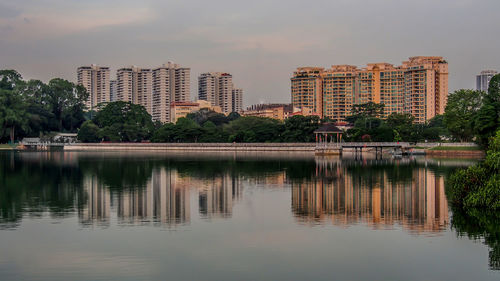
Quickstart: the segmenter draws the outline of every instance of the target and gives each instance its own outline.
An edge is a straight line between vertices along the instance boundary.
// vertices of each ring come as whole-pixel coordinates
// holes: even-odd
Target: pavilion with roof
[[[326,123],[321,126],[321,127],[314,131],[314,133],[316,137],[316,143],[322,144],[331,143],[338,143],[342,142],[342,139],[343,131],[333,124],[331,123]]]

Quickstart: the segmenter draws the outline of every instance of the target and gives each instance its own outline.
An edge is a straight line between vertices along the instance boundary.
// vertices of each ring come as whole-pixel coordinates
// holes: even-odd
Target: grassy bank
[[[458,147],[450,146],[438,146],[430,149],[428,150],[439,151],[482,151],[482,148],[478,146],[463,146]]]
[[[15,149],[16,146],[13,146],[9,144],[0,144],[0,150],[11,150]]]

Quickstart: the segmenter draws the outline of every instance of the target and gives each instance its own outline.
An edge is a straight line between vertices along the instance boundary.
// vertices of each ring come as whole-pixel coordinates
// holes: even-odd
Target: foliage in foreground
[[[475,208],[495,210],[500,210],[500,130],[498,130],[495,137],[491,140],[490,145],[487,151],[487,156],[484,162],[463,170],[459,170],[452,175],[449,180],[447,189],[449,201],[454,205],[466,209]]]

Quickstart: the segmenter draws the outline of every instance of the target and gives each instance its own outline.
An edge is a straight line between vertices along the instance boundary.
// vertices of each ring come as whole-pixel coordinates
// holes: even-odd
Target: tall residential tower
[[[153,79],[152,70],[147,68],[141,68],[134,66],[130,67],[122,68],[117,71],[117,95],[116,99],[122,101],[130,102],[144,106],[149,113],[152,114],[152,87]]]
[[[153,121],[170,122],[171,118],[170,113],[170,106],[172,102],[186,102],[190,100],[190,68],[181,67],[178,65],[170,62],[152,70],[152,79],[153,83],[152,90],[152,111]]]
[[[242,89],[234,88],[232,77],[232,75],[228,73],[218,72],[210,72],[208,73],[202,73],[198,78],[198,83],[199,99],[210,102],[214,106],[219,106],[222,110],[223,113],[228,114],[234,111],[238,112],[242,110],[243,91]]]
[[[78,84],[86,88],[87,92],[89,93],[89,97],[86,103],[87,109],[91,110],[95,109],[98,104],[111,101],[110,92],[110,71],[109,67],[101,67],[93,64],[90,66],[82,66],[77,69],[77,76]]]

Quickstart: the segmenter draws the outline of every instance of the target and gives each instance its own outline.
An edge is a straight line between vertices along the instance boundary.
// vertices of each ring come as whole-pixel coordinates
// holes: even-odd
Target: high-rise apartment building
[[[152,104],[152,111],[153,121],[170,122],[171,118],[170,113],[170,104],[173,102],[186,102],[190,100],[190,68],[183,68],[176,64],[170,62],[158,68],[152,70],[152,79],[153,83],[152,90],[153,95]]]
[[[110,102],[113,102],[117,100],[117,94],[118,88],[117,90],[118,84],[117,80],[110,80]]]
[[[130,67],[122,68],[117,71],[117,100],[129,102],[141,105],[145,107],[148,113],[152,114],[152,100],[153,88],[152,90],[153,77],[152,70],[147,68],[141,68],[134,66]]]
[[[480,74],[476,76],[476,87],[478,91],[482,91],[486,92],[488,91],[489,83],[491,79],[494,75],[498,74],[498,72],[494,70],[485,70],[480,72]]]
[[[78,84],[86,88],[87,92],[89,93],[89,97],[86,103],[86,107],[90,110],[94,109],[98,104],[111,101],[110,92],[110,71],[109,67],[101,67],[94,64],[90,66],[82,66],[77,69],[77,76]]]
[[[410,113],[415,117],[416,122],[423,123],[438,114],[442,114],[446,105],[448,92],[448,63],[441,57],[413,57],[399,66],[386,63],[373,63],[362,69],[349,65],[335,65],[328,69],[316,67],[301,67],[295,71],[291,80],[292,105],[306,112],[339,121],[350,115],[353,104],[361,104],[369,102],[384,104],[384,116],[386,117],[392,113]]]
[[[233,106],[232,107],[232,112],[241,112],[243,108],[243,90],[239,88],[233,88],[232,93]]]
[[[241,111],[242,107],[243,93],[243,89],[235,89],[233,83],[231,74],[219,72],[202,73],[198,78],[199,99],[209,101],[214,106],[220,106],[223,113],[227,114],[233,111]]]
[[[322,108],[322,78],[321,76],[324,72],[324,68],[316,67],[299,67],[294,73],[291,79],[291,97],[293,106],[301,109],[305,109],[309,111],[313,114],[322,116],[323,113]]]

